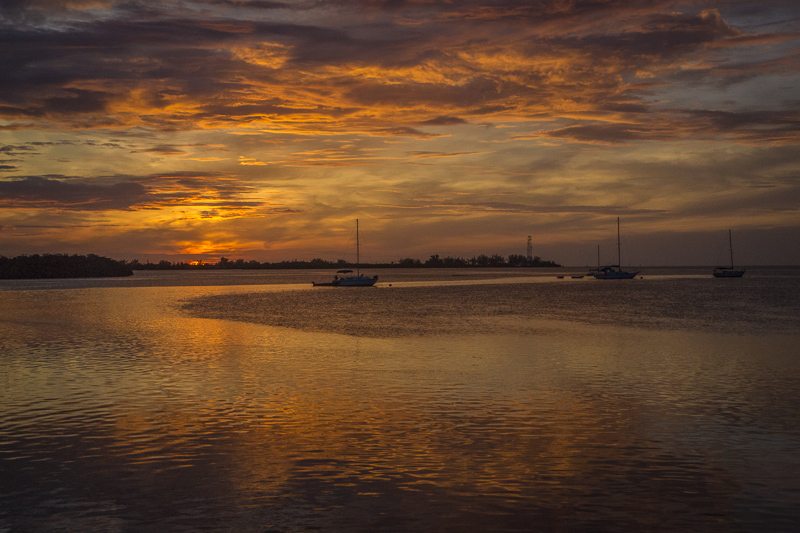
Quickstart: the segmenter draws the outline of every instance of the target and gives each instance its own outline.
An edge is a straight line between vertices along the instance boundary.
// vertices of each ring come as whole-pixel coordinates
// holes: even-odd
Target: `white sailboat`
[[[740,270],[734,268],[733,261],[732,242],[732,238],[731,231],[729,228],[729,240],[730,260],[731,264],[730,267],[716,267],[713,272],[713,277],[723,277],[727,278],[732,277],[742,277],[746,271],[744,269]]]
[[[602,267],[599,266],[599,246],[598,249],[598,269],[590,274],[597,279],[602,279],[606,280],[611,279],[633,279],[641,271],[631,272],[626,272],[621,269],[621,256],[620,233],[620,226],[619,217],[617,217],[618,235],[617,241],[618,251],[618,264]]]
[[[359,240],[358,219],[356,219],[356,242],[357,252],[356,271],[355,275],[351,275],[340,277],[339,274],[352,274],[354,270],[338,270],[332,282],[322,283],[312,282],[312,286],[334,286],[338,287],[342,286],[351,287],[369,287],[374,285],[378,281],[378,276],[369,277],[360,273],[360,247]]]

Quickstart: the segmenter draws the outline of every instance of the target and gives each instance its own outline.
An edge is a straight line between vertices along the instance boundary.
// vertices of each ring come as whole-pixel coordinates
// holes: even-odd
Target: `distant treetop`
[[[37,255],[24,255],[12,258],[0,257],[0,279],[33,279],[56,278],[83,278],[132,276],[133,272],[126,262],[99,256],[92,254],[84,255],[51,254]]]
[[[131,261],[119,260],[93,255],[39,254],[18,256],[11,259],[0,255],[0,279],[86,278],[93,277],[113,277],[132,276],[134,270],[255,269],[329,269],[354,267],[352,263],[342,260],[332,261],[316,258],[310,261],[291,260],[272,263],[239,259],[233,260],[223,257],[216,263],[210,262],[185,263],[162,260],[157,263],[142,263],[136,259]],[[537,256],[529,260],[525,256],[512,254],[508,258],[497,254],[489,256],[483,254],[467,259],[460,257],[444,257],[434,254],[425,262],[411,258],[405,258],[389,263],[361,263],[361,268],[435,268],[506,267],[557,267],[561,265],[551,261],[544,260]]]
[[[354,263],[342,260],[333,261],[317,258],[308,261],[294,260],[286,260],[274,263],[240,259],[232,260],[226,257],[221,257],[218,262],[205,262],[193,263],[179,262],[173,263],[169,261],[162,260],[157,263],[140,263],[137,259],[127,263],[135,270],[154,270],[235,269],[338,269],[356,267]],[[494,268],[503,267],[560,267],[561,265],[552,261],[544,260],[537,256],[529,260],[526,256],[512,254],[507,258],[498,254],[489,256],[484,254],[467,259],[460,257],[441,257],[437,254],[433,254],[427,261],[411,258],[404,258],[388,263],[360,263],[361,268],[455,268],[488,267]]]

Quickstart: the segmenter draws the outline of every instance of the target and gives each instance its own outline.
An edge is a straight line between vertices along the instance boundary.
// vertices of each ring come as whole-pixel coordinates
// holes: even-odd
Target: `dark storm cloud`
[[[256,192],[255,188],[236,179],[219,173],[209,172],[172,172],[138,176],[124,176],[125,179],[145,185],[148,191],[147,203],[140,206],[152,209],[158,209],[171,205],[194,206],[203,206],[212,205],[220,209],[237,209],[262,205],[263,201],[259,199],[253,200],[242,200],[241,197]]]
[[[91,5],[97,3],[92,0],[0,0],[0,21],[4,19],[17,23],[33,22],[37,23],[42,22],[55,13],[62,13],[71,8],[80,7],[83,5]]]
[[[187,152],[181,147],[173,145],[158,145],[148,148],[139,149],[135,150],[132,150],[131,153],[153,153],[161,155],[169,156],[174,155],[183,155]]]
[[[212,206],[219,209],[233,209],[252,208],[263,204],[262,200],[241,199],[242,195],[251,194],[255,189],[238,181],[213,173],[178,172],[137,176],[100,176],[92,178],[58,175],[26,176],[18,179],[0,180],[0,208],[53,208],[76,211],[159,209],[172,205],[191,206]]]
[[[61,97],[44,98],[44,111],[48,113],[63,114],[105,112],[107,101],[111,95],[105,92],[81,90],[67,88],[63,90],[67,96]]]
[[[29,176],[18,180],[0,181],[0,206],[5,207],[40,208],[55,207],[74,210],[115,210],[128,209],[135,205],[144,202],[147,196],[147,190],[140,184],[128,182],[100,185],[65,181],[63,176]]]
[[[379,105],[397,105],[408,107],[424,104],[441,107],[464,108],[483,107],[494,102],[503,102],[507,99],[522,96],[534,98],[544,95],[543,89],[493,79],[481,76],[459,85],[451,85],[431,83],[416,83],[412,82],[391,84],[369,83],[355,88],[348,94],[353,100],[366,106]]]
[[[67,30],[26,29],[4,28],[0,35],[0,68],[7,74],[0,79],[0,115],[11,117],[43,117],[55,114],[105,114],[109,101],[129,99],[131,90],[139,87],[148,105],[161,109],[180,100],[196,98],[204,100],[204,110],[213,115],[240,117],[249,115],[301,112],[321,112],[322,108],[312,111],[241,103],[236,100],[227,100],[221,97],[250,87],[242,75],[262,77],[270,83],[269,73],[235,59],[225,47],[239,42],[243,45],[266,39],[276,42],[286,41],[293,45],[292,62],[315,62],[344,60],[377,48],[369,43],[351,39],[343,32],[312,26],[232,21],[171,20],[111,20],[77,24]],[[87,80],[98,80],[109,88],[106,92],[70,87]],[[169,117],[151,119],[153,124],[171,125]],[[334,114],[346,111],[329,109],[323,111]],[[175,120],[186,120],[185,115]]]
[[[694,136],[732,137],[745,142],[796,142],[800,136],[800,114],[793,111],[728,112],[713,110],[682,110],[670,113],[651,122],[635,123],[587,123],[560,128],[544,132],[544,137],[565,139],[575,142],[616,145],[622,145],[636,141],[660,141]]]
[[[693,15],[656,12],[663,3],[610,0],[462,2],[387,2],[354,0],[334,3],[220,0],[209,2],[166,3],[149,6],[137,2],[114,4],[103,19],[75,21],[56,30],[49,26],[15,28],[9,24],[0,33],[0,70],[8,74],[0,79],[0,117],[61,118],[76,127],[124,125],[135,120],[161,130],[192,129],[201,120],[247,120],[253,118],[313,114],[343,118],[359,106],[432,107],[465,115],[478,115],[545,105],[564,94],[594,84],[594,94],[574,96],[585,102],[595,101],[605,110],[644,111],[645,105],[621,91],[619,74],[662,62],[703,45],[741,34],[712,9]],[[582,58],[570,73],[559,73],[557,82],[549,79],[550,73],[525,64],[511,76],[477,71],[455,51],[475,40],[486,40],[486,45],[511,46],[535,63],[544,51],[550,63],[561,53]],[[400,18],[393,22],[358,18],[350,25],[307,24],[234,18],[245,8],[266,12],[288,9],[311,14],[316,7],[344,17],[348,9],[384,11]],[[381,76],[364,78],[346,71],[347,65],[407,68],[453,68],[461,79],[445,81],[396,80],[388,84]],[[305,86],[338,102],[349,101],[353,106],[308,105],[271,98],[257,101],[258,86],[289,90],[297,98],[296,86]],[[252,50],[265,43],[286,47],[281,68],[252,64],[232,50],[237,46]],[[299,73],[304,69],[329,68],[336,66],[346,69],[334,76],[325,73],[324,87],[314,87]],[[424,125],[453,125],[457,118],[442,114],[416,121]],[[131,101],[136,90],[136,105],[151,108],[138,115],[128,105],[121,111],[112,104]],[[584,23],[596,21],[624,20],[614,32]],[[192,105],[197,113],[167,111],[182,101]],[[507,42],[506,26],[521,34]],[[48,1],[31,5],[45,14]],[[6,11],[20,10],[23,4],[11,2]],[[488,23],[473,37],[475,22]],[[543,32],[523,39],[524,32]],[[72,4],[55,2],[60,10]],[[574,26],[570,37],[559,36]]]
[[[115,79],[160,74],[158,67],[165,64],[158,61],[146,61],[146,57],[154,57],[162,61],[174,57],[173,67],[193,56],[184,54],[202,52],[192,49],[206,45],[212,46],[237,37],[236,27],[219,29],[190,21],[144,21],[132,22],[111,20],[99,22],[78,24],[68,30],[22,29],[4,28],[0,40],[4,46],[13,46],[0,56],[5,66],[15,66],[23,70],[8,72],[8,82],[36,84],[57,84],[96,75],[101,79]],[[141,62],[135,63],[125,62],[135,59]]]
[[[599,13],[635,11],[643,7],[650,8],[661,5],[674,5],[673,1],[655,0],[495,0],[489,3],[484,0],[432,0],[428,1],[410,0],[345,0],[339,3],[364,8],[371,8],[377,10],[415,12],[426,15],[437,13],[448,20],[456,18],[461,19],[487,21],[520,21],[527,24],[531,21],[556,20],[565,17],[584,16],[591,17]],[[319,4],[325,0],[316,0]]]
[[[677,110],[662,114],[652,113],[640,123],[581,124],[548,131],[544,133],[545,137],[566,139],[576,142],[616,145],[622,145],[636,141],[653,141],[676,140],[686,138],[712,138],[719,139],[728,138],[744,143],[796,144],[800,138],[800,113],[792,110],[784,111],[740,111],[698,110]]]
[[[420,123],[420,125],[427,126],[447,126],[467,124],[468,122],[462,118],[450,116],[441,116],[431,119],[427,120]]]
[[[291,28],[290,39],[283,39],[293,44],[292,61],[298,65],[338,65],[352,62],[385,66],[414,65],[436,56],[437,52],[425,49],[423,45],[430,40],[431,36],[416,32],[412,34],[405,27],[387,26],[382,37],[355,37],[343,31],[333,31],[325,29],[306,27]],[[278,35],[273,27],[263,27],[265,35]],[[391,34],[391,39],[385,36]]]
[[[544,42],[535,42],[527,52],[535,56],[537,48],[545,44],[555,50],[573,50],[590,59],[598,69],[609,65],[616,71],[634,71],[641,68],[660,67],[662,63],[691,52],[699,50],[705,45],[740,35],[740,31],[729,26],[717,11],[708,11],[701,14],[692,16],[680,14],[657,14],[646,17],[640,26],[622,27],[617,31],[602,30],[572,37],[553,37]]]
[[[22,155],[29,155],[36,152],[36,148],[30,145],[34,143],[29,143],[21,145],[0,145],[0,154],[12,156],[13,155],[17,156]]]
[[[236,105],[213,104],[201,107],[203,112],[194,116],[198,118],[209,117],[228,117],[232,119],[236,118],[269,116],[308,115],[324,115],[334,117],[338,117],[355,112],[356,108],[346,108],[323,106],[319,105],[314,107],[306,108],[292,107],[283,105],[276,100],[259,104]]]
[[[704,129],[716,132],[726,132],[741,133],[751,136],[769,136],[778,133],[789,133],[794,134],[800,132],[800,112],[790,111],[785,112],[775,111],[731,112],[712,110],[683,110],[682,112],[690,117],[691,121],[700,125]]]

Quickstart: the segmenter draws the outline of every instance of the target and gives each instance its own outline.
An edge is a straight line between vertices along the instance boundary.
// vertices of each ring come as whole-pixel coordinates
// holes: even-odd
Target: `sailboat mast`
[[[731,229],[729,229],[729,247],[730,253],[731,269],[733,269],[733,261],[732,242]]]

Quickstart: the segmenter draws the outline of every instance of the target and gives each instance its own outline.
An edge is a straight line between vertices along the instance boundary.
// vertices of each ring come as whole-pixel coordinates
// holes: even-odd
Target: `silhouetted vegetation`
[[[163,259],[157,263],[119,260],[94,255],[36,254],[9,258],[0,256],[0,279],[82,278],[93,277],[115,277],[132,275],[134,270],[181,270],[254,269],[335,269],[355,268],[355,264],[342,260],[332,261],[316,258],[309,261],[292,260],[271,263],[240,259],[232,260],[222,256],[218,262],[171,262]],[[525,256],[512,254],[508,258],[497,254],[489,256],[483,254],[467,259],[459,257],[443,257],[433,254],[425,262],[412,258],[405,258],[389,263],[361,263],[360,268],[431,268],[518,267],[561,267],[557,263],[536,257],[530,262]]]
[[[537,256],[529,262],[526,256],[513,254],[506,258],[502,255],[494,254],[490,256],[483,254],[467,259],[459,257],[455,258],[450,256],[442,258],[437,254],[434,254],[424,263],[418,260],[408,258],[400,260],[400,265],[409,268],[421,267],[448,268],[479,267],[559,267],[560,265],[551,261],[546,261]]]
[[[124,261],[119,261],[91,254],[84,255],[48,254],[40,255],[24,255],[12,258],[0,256],[0,279],[30,279],[55,278],[117,277],[133,275],[132,267]]]
[[[233,260],[222,256],[218,262],[206,262],[190,263],[180,262],[174,263],[163,260],[157,263],[141,263],[136,259],[127,264],[134,270],[178,270],[243,269],[335,269],[354,268],[355,264],[343,260],[333,261],[316,258],[309,261],[292,260],[273,263],[239,259]],[[433,254],[425,262],[412,258],[405,258],[389,263],[361,263],[360,268],[458,268],[489,267],[493,268],[504,267],[560,267],[560,264],[535,257],[530,261],[523,255],[511,255],[507,258],[501,255],[495,254],[490,256],[484,255],[474,256],[469,259],[449,257],[442,258],[437,254]]]

